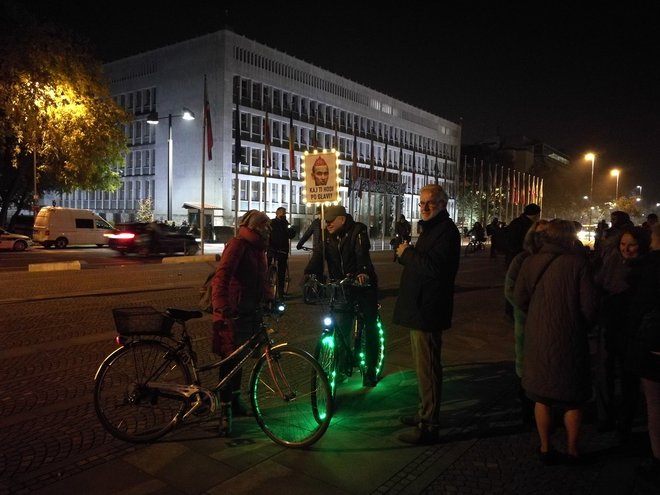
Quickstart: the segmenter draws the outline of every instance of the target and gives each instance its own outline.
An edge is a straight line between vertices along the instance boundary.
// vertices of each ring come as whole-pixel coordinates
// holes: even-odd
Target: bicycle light
[[[115,341],[118,346],[123,346],[127,343],[128,339],[126,336],[121,335],[117,335],[115,338]]]
[[[323,325],[326,327],[330,327],[333,323],[333,321],[331,317],[330,316],[326,316],[323,320]]]

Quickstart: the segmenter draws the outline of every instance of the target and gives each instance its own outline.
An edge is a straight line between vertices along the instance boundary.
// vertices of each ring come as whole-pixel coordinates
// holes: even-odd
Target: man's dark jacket
[[[269,247],[288,253],[289,249],[289,240],[295,236],[295,229],[291,228],[286,218],[279,218],[277,217],[271,220],[271,226],[272,230],[270,236]]]
[[[394,311],[393,322],[415,330],[431,331],[444,330],[451,327],[453,308],[455,278],[458,270],[460,255],[460,234],[454,222],[450,219],[447,211],[443,210],[435,217],[427,221],[419,221],[422,231],[416,244],[406,249],[398,261],[404,266],[401,278],[398,296]]]
[[[345,223],[339,231],[332,235],[326,233],[324,250],[315,250],[305,270],[305,274],[315,274],[319,275],[323,273],[323,251],[327,261],[329,277],[335,280],[339,280],[350,274],[355,276],[363,272],[369,276],[371,288],[377,288],[377,276],[370,257],[370,243],[367,232],[366,224],[354,221],[351,215],[347,215]]]

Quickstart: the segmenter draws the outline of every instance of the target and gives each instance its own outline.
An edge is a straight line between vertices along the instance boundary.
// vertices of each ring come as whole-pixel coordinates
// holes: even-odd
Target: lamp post
[[[589,217],[588,236],[588,240],[591,241],[591,224],[592,220],[593,200],[593,188],[594,176],[595,154],[593,153],[587,153],[584,158],[591,161],[591,177],[589,199]]]
[[[619,178],[620,174],[620,170],[616,169],[612,169],[610,173],[610,175],[616,177],[616,185],[614,202],[616,205],[616,203],[618,196]]]
[[[168,122],[168,146],[167,169],[167,188],[168,192],[167,199],[167,220],[172,221],[172,209],[173,187],[173,146],[172,119],[175,117],[180,117],[184,120],[194,120],[195,118],[194,113],[185,107],[182,110],[182,114],[176,115],[168,114],[167,118]],[[151,112],[147,118],[147,123],[151,125],[157,125],[159,121],[166,117],[159,118],[157,112]]]
[[[642,187],[641,185],[637,185],[636,187],[639,191],[639,198],[641,201],[642,197]]]

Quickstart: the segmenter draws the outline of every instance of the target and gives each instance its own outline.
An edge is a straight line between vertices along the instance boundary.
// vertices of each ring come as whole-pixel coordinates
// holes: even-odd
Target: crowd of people
[[[641,404],[645,403],[652,457],[642,470],[649,477],[660,471],[660,224],[652,213],[643,226],[635,226],[624,211],[611,212],[611,226],[600,226],[594,251],[582,245],[577,236],[576,222],[562,219],[543,220],[540,207],[531,203],[506,227],[496,217],[481,234],[497,241],[497,252],[504,252],[507,266],[503,292],[513,320],[515,372],[519,379],[520,414],[523,424],[538,431],[539,443],[538,458],[545,464],[583,462],[578,442],[587,404],[596,400],[599,431],[616,430],[625,442]],[[442,333],[452,326],[454,286],[460,258],[461,234],[447,212],[448,196],[440,185],[427,185],[420,190],[418,239],[412,243],[410,224],[402,214],[396,225],[395,261],[402,265],[400,285],[392,321],[408,329],[418,386],[419,403],[416,412],[399,419],[411,428],[398,437],[407,444],[428,445],[439,441],[443,373],[441,357]],[[264,213],[252,209],[242,217],[237,237],[228,243],[213,281],[214,351],[225,357],[245,338],[257,306],[275,298],[265,279],[267,247],[278,241],[277,250],[288,251],[291,229],[281,208],[273,221]],[[318,216],[303,237],[314,236],[314,250],[304,273],[321,275],[326,271],[333,280],[352,275],[360,287],[351,293],[365,315],[367,352],[363,386],[375,388],[380,377],[375,375],[378,280],[371,258],[367,226],[355,220],[340,204],[324,208],[324,227]],[[231,414],[244,413],[237,381],[221,393],[224,435],[231,431]],[[556,410],[561,412],[566,433],[566,453],[560,454],[550,441]],[[589,344],[598,342],[595,356]]]
[[[598,431],[603,432],[616,430],[622,443],[627,441],[635,418],[645,402],[651,454],[650,460],[639,468],[642,474],[658,481],[660,470],[660,266],[657,259],[660,246],[660,226],[652,213],[643,226],[635,226],[627,213],[618,210],[611,213],[611,226],[600,226],[594,251],[586,247],[577,239],[575,222],[561,219],[543,220],[537,205],[528,205],[522,215],[509,225],[521,224],[507,232],[507,255],[508,267],[505,279],[505,297],[513,309],[516,372],[520,379],[520,407],[522,422],[537,429],[540,441],[539,460],[550,465],[563,461],[572,464],[581,464],[579,438],[586,405],[595,398]],[[566,436],[566,452],[561,456],[550,443],[554,410],[562,412]],[[590,342],[596,342],[596,354],[590,353]]]

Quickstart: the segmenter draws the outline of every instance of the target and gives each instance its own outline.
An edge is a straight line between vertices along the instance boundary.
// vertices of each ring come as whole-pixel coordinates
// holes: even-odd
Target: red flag
[[[208,100],[206,79],[205,77],[204,86],[204,124],[206,131],[207,147],[207,151],[208,161],[212,160],[213,134],[211,120],[210,109],[210,105]]]
[[[290,170],[293,171],[295,170],[295,164],[294,141],[294,133],[293,118],[292,113],[290,117],[289,132],[289,146]]]
[[[271,149],[270,128],[269,124],[268,109],[266,112],[264,122],[264,132],[265,158],[265,168],[267,169],[271,168]]]
[[[371,137],[370,158],[370,170],[369,179],[370,181],[374,180],[375,169],[374,168],[374,144],[373,135],[373,131],[372,129]]]
[[[352,164],[351,177],[351,189],[353,189],[358,176],[358,157],[357,136],[355,126],[353,126],[354,137],[353,140]]]
[[[415,192],[416,172],[416,151],[417,150],[413,149],[412,166],[412,184],[411,193],[414,194]]]

